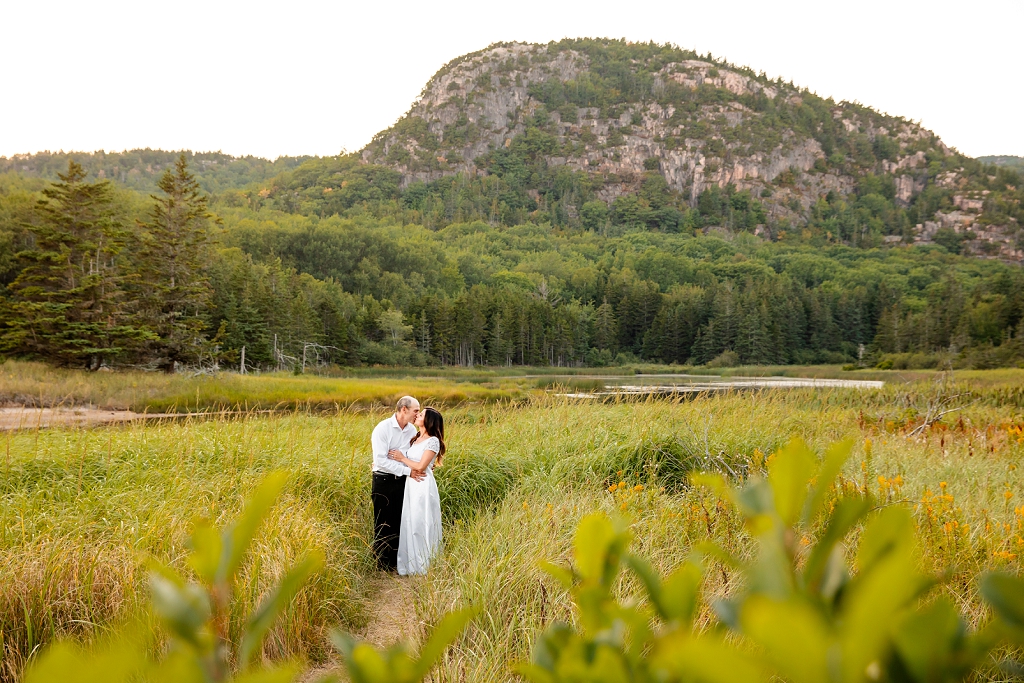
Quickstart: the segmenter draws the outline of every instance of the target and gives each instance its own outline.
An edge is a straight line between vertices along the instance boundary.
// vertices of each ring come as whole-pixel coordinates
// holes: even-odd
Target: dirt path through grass
[[[415,607],[415,590],[418,582],[415,578],[403,577],[391,573],[378,575],[370,589],[367,604],[368,620],[365,630],[357,635],[378,648],[386,648],[401,640],[418,650],[418,628]],[[302,683],[313,683],[328,674],[339,674],[342,681],[347,681],[339,661],[333,661],[320,667],[314,668],[299,678]]]
[[[418,632],[415,608],[415,588],[417,581],[413,578],[403,577],[393,574],[380,576],[370,605],[369,618],[364,636],[365,640],[378,647],[386,647],[398,641],[406,641],[414,646],[418,644]]]

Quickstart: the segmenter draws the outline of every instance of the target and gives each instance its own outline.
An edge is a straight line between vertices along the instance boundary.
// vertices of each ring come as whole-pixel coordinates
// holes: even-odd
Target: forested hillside
[[[95,179],[109,179],[123,186],[147,193],[158,191],[158,182],[165,171],[172,169],[180,154],[161,150],[144,149],[109,153],[43,152],[36,154],[17,155],[11,158],[0,157],[0,174],[15,174],[28,178],[38,178],[55,181],[60,173],[65,172],[71,159],[82,166],[87,175]],[[230,189],[247,187],[254,183],[266,182],[283,172],[295,168],[311,157],[280,157],[273,161],[250,156],[237,158],[218,152],[195,153],[184,152],[201,189],[206,192],[218,193]]]
[[[1008,155],[998,155],[996,156],[984,156],[977,159],[983,163],[1013,168],[1019,171],[1024,171],[1024,157]]]
[[[984,367],[1024,362],[1024,274],[1020,266],[1023,179],[1015,170],[962,157],[920,126],[855,105],[831,102],[788,84],[669,46],[569,40],[547,46],[502,44],[457,60],[435,75],[410,113],[358,154],[329,158],[265,160],[147,150],[105,155],[35,155],[0,161],[1,351],[67,365],[238,366],[243,347],[248,368],[299,368],[317,364],[517,364],[598,365],[642,361],[669,363],[841,363]]]

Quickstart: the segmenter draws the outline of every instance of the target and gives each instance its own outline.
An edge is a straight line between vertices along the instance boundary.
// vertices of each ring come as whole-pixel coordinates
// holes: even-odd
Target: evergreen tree
[[[210,345],[204,333],[207,326],[204,317],[210,304],[212,292],[206,272],[209,239],[208,222],[213,216],[208,209],[208,198],[201,193],[198,182],[187,167],[186,156],[182,154],[172,170],[168,169],[157,183],[162,195],[152,196],[154,203],[149,220],[139,225],[146,232],[138,260],[143,306],[142,312],[148,326],[160,337],[150,350],[150,354],[162,369],[171,370],[179,363],[196,363],[211,351]]]
[[[77,366],[95,369],[150,336],[144,330],[126,323],[127,315],[122,286],[125,279],[118,258],[124,246],[124,233],[115,221],[110,184],[106,181],[88,183],[83,167],[71,160],[66,173],[59,174],[59,181],[43,191],[45,197],[35,205],[34,220],[23,226],[34,238],[35,248],[17,254],[26,265],[9,288],[13,296],[6,312],[7,323],[0,344],[13,353],[66,366]]]
[[[741,317],[736,343],[736,351],[744,364],[766,364],[772,361],[772,351],[769,341],[769,334],[764,321],[765,311],[755,304]]]
[[[618,335],[618,326],[612,305],[605,299],[603,303],[597,308],[595,316],[595,324],[594,339],[597,349],[607,349],[614,352],[616,349],[616,343]]]

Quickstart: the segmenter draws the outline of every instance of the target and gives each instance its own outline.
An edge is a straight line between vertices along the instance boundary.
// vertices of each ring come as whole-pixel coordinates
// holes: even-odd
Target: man
[[[373,549],[381,570],[392,571],[397,569],[397,559],[406,477],[410,476],[417,480],[424,479],[425,471],[414,470],[399,462],[388,458],[388,452],[395,449],[406,455],[416,430],[414,424],[420,409],[418,401],[410,396],[404,396],[397,402],[395,414],[379,423],[372,432],[371,443],[373,456],[371,497],[374,515],[374,532]]]

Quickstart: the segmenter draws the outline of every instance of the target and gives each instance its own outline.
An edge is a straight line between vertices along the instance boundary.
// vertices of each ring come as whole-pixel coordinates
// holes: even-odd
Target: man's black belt
[[[379,471],[373,471],[373,476],[378,477],[378,476],[391,479],[401,479],[405,477],[401,475],[397,475],[385,472]]]

